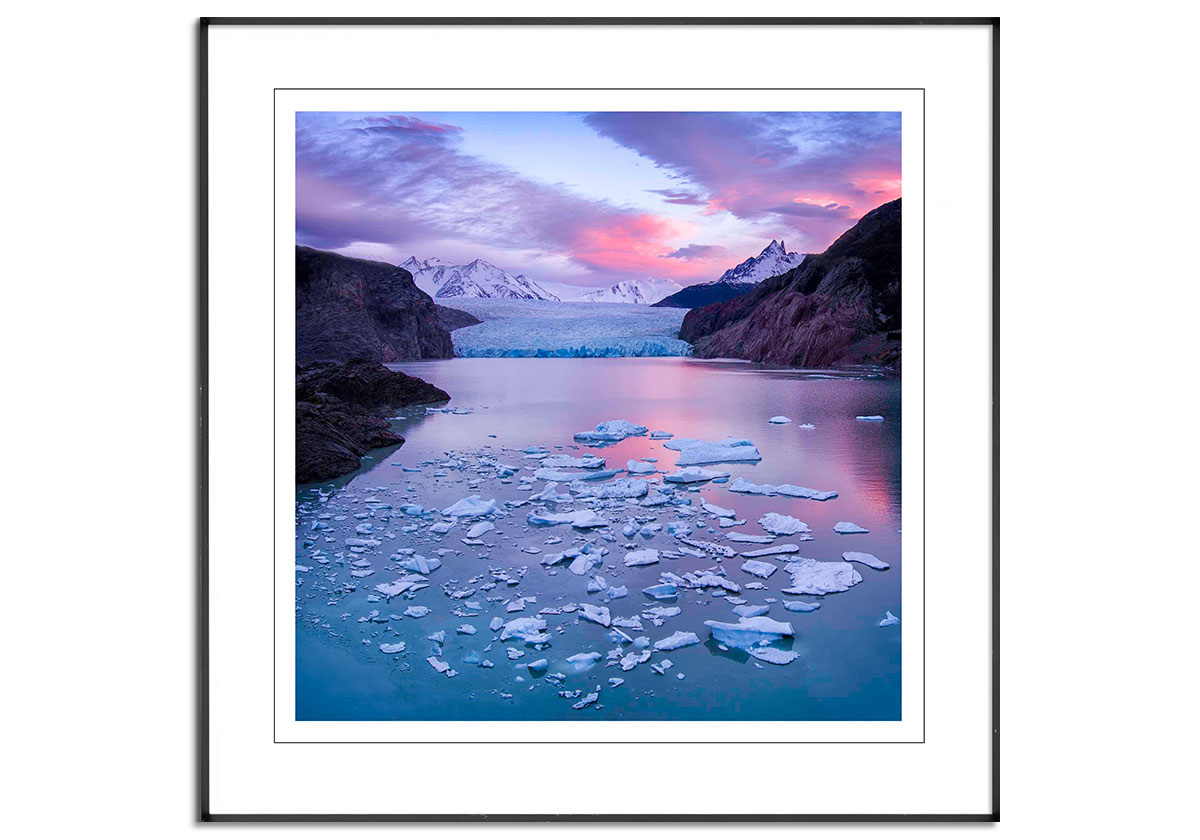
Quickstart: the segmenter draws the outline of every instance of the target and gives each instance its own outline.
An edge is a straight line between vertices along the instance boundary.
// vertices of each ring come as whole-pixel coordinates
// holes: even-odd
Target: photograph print
[[[295,114],[295,717],[297,721],[899,721],[902,717],[902,529],[901,112],[895,111],[301,112]]]

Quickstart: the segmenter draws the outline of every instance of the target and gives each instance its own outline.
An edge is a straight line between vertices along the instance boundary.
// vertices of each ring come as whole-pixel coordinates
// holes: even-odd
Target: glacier
[[[455,355],[461,357],[536,357],[540,358],[690,356],[691,345],[677,337],[685,310],[629,304],[469,298],[455,298],[452,305],[479,318],[483,323],[459,329],[452,334]]]

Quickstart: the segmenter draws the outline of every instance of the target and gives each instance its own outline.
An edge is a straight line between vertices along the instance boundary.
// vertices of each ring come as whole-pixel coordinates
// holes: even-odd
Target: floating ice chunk
[[[395,654],[403,652],[406,647],[405,641],[392,644],[384,643],[379,646],[380,651],[385,654]]]
[[[886,611],[885,617],[880,621],[878,626],[883,627],[891,626],[900,623],[900,619],[894,615],[890,611]]]
[[[729,438],[715,442],[686,438],[678,438],[663,445],[667,448],[680,452],[675,465],[681,467],[704,464],[759,461],[761,456],[754,444],[748,439]]]
[[[549,663],[545,658],[532,661],[526,665],[530,672],[543,672],[547,670]]]
[[[765,579],[768,578],[777,571],[778,567],[771,563],[752,559],[742,564],[741,569],[746,572],[757,577]]]
[[[541,462],[543,466],[552,467],[568,467],[592,470],[603,468],[606,463],[606,459],[593,455],[586,455],[578,457],[562,454],[556,454],[547,457]]]
[[[416,555],[406,560],[401,561],[399,565],[408,571],[419,573],[423,575],[427,575],[440,568],[442,564],[440,560],[436,558],[426,558],[420,555]]]
[[[787,665],[799,657],[799,653],[794,651],[784,650],[767,646],[751,647],[747,652],[756,659],[777,665]]]
[[[782,415],[779,415],[769,418],[768,422],[774,424],[787,424],[792,422],[790,418]]]
[[[700,643],[700,639],[695,633],[686,631],[677,631],[671,635],[654,643],[653,648],[660,651],[672,650]]]
[[[624,565],[632,567],[655,564],[659,562],[659,553],[656,549],[648,548],[632,551],[625,554],[624,561]]]
[[[551,514],[544,511],[527,514],[527,522],[531,525],[553,525],[568,524],[581,529],[608,526],[610,523],[591,510],[583,510],[560,514]]]
[[[415,605],[407,608],[404,613],[405,616],[413,618],[421,618],[427,616],[431,611],[428,606]]]
[[[404,592],[425,579],[418,575],[409,575],[402,578],[399,578],[389,583],[377,584],[373,589],[389,599],[394,597]]]
[[[498,616],[492,618],[489,624],[489,629],[491,632],[495,632],[504,626],[504,620]]]
[[[742,557],[753,558],[784,554],[789,554],[799,552],[800,546],[793,544],[781,544],[783,545],[774,546],[747,552],[742,552]]]
[[[731,647],[746,650],[766,642],[776,641],[785,636],[794,636],[793,626],[787,622],[781,622],[762,616],[749,618],[741,618],[737,624],[708,620],[703,623],[710,628],[711,635],[719,641]]]
[[[696,540],[681,536],[679,539],[681,543],[711,554],[727,558],[731,558],[736,555],[736,551],[730,547],[712,542]]]
[[[567,657],[566,661],[572,664],[576,672],[581,672],[591,669],[598,660],[602,658],[602,654],[598,652],[586,652],[572,655]]]
[[[766,484],[755,484],[739,476],[729,485],[728,489],[732,492],[762,495],[775,495],[776,490],[774,485]]]
[[[631,436],[639,436],[647,433],[648,428],[625,420],[614,420],[599,423],[593,431],[578,432],[574,436],[574,440],[598,442],[617,442]]]
[[[667,482],[676,483],[695,483],[707,481],[722,477],[728,477],[730,473],[709,470],[698,467],[689,467],[664,476],[663,480]]]
[[[594,562],[590,557],[581,555],[574,559],[568,568],[571,573],[580,576],[586,575],[590,571],[593,566]]]
[[[885,417],[878,415],[870,415],[868,416],[860,415],[855,418],[857,421],[868,422],[883,422]]]
[[[834,531],[840,534],[854,534],[869,533],[868,529],[866,529],[852,522],[840,521],[834,524]]]
[[[472,516],[477,517],[500,513],[501,509],[497,505],[495,499],[483,501],[479,495],[472,495],[460,500],[442,511],[443,515],[456,517],[461,516],[465,517]]]
[[[680,521],[667,522],[667,530],[670,535],[677,537],[684,537],[690,534],[692,529],[687,523]]]
[[[773,536],[751,535],[738,532],[730,532],[725,535],[727,539],[734,542],[745,543],[768,544],[774,541],[775,537]]]
[[[703,501],[702,504],[703,509],[709,513],[716,516],[729,518],[735,516],[735,510],[723,508],[707,501]]]
[[[568,482],[588,477],[585,473],[547,467],[543,467],[536,470],[533,474],[533,479],[555,482]]]
[[[820,602],[814,602],[810,603],[799,601],[784,601],[784,607],[786,611],[805,613],[814,611],[820,608]]]
[[[734,614],[740,617],[746,618],[750,618],[764,615],[769,612],[770,604],[758,605],[747,605],[737,605],[733,609]]]
[[[569,502],[573,501],[573,497],[569,494],[563,493],[557,493],[558,482],[549,482],[542,492],[529,497],[529,501],[539,501],[555,503],[562,502]]]
[[[656,430],[650,434],[650,438],[656,440],[662,440],[671,439],[674,435],[668,431]]]
[[[623,684],[624,684],[625,680],[621,678],[613,677],[608,679],[609,686],[613,688],[618,687]]]
[[[586,695],[580,700],[572,705],[572,709],[577,710],[581,710],[597,702],[599,695],[597,692],[591,692]]]
[[[526,606],[525,598],[518,598],[509,602],[505,608],[507,613],[521,612],[525,610]]]
[[[610,611],[607,607],[599,606],[584,603],[579,605],[582,618],[605,627],[609,627],[611,623]]]
[[[659,584],[643,589],[642,593],[653,599],[660,600],[674,598],[678,596],[677,588],[671,584]]]
[[[810,423],[798,424],[797,428],[803,430],[811,430],[815,429],[815,425]]]
[[[707,571],[705,572],[690,572],[685,575],[686,584],[694,588],[715,587],[724,589],[730,592],[740,592],[740,585],[720,575]]]
[[[775,485],[776,493],[787,496],[818,501],[825,501],[839,497],[837,491],[820,491],[810,488],[787,484]]]
[[[627,537],[633,537],[638,532],[639,528],[638,524],[635,519],[630,518],[622,530],[622,534]]]
[[[651,618],[664,619],[680,615],[682,611],[678,606],[668,606],[664,607],[660,606],[646,609],[642,612],[646,617]]]
[[[528,642],[536,642],[545,640],[545,631],[547,624],[545,620],[534,617],[521,617],[510,621],[504,624],[500,637],[500,641],[506,641],[511,638],[518,638]]]
[[[477,629],[473,625],[463,624],[456,629],[456,633],[463,635],[474,635],[477,633]]]
[[[789,535],[811,531],[810,527],[805,523],[793,517],[778,513],[771,512],[764,515],[758,521],[765,531],[777,535]]]
[[[657,466],[652,463],[632,459],[628,459],[626,465],[627,472],[634,474],[651,474],[657,472]]]
[[[457,671],[453,670],[448,663],[438,659],[433,656],[427,657],[427,662],[439,673],[445,674],[448,677],[453,677],[457,675]]]
[[[579,493],[598,498],[635,498],[647,495],[649,486],[646,480],[623,478],[613,482],[589,486],[580,481],[573,481],[569,487],[572,492]]]
[[[792,583],[791,587],[783,590],[786,595],[822,595],[838,592],[844,592],[864,580],[851,564],[843,561],[822,562],[811,558],[801,558],[796,561],[787,564],[785,570],[791,575]]]
[[[618,663],[623,671],[629,671],[638,665],[644,663],[649,660],[652,655],[651,650],[641,650],[639,651],[632,651],[622,656]]]
[[[848,562],[857,562],[877,570],[886,570],[890,568],[888,563],[879,559],[875,555],[868,553],[852,551],[847,551],[842,554],[843,559]]]
[[[485,521],[472,526],[467,533],[467,538],[476,539],[484,534],[494,530],[494,526],[491,522]]]

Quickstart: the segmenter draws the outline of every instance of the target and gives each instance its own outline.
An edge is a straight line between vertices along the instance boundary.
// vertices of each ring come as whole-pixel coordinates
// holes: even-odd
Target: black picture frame
[[[199,430],[196,453],[199,480],[196,559],[197,627],[197,817],[199,822],[290,823],[368,823],[569,822],[592,823],[803,823],[889,823],[998,822],[1000,818],[1000,441],[999,436],[1000,406],[1000,17],[461,17],[201,17],[196,25],[197,207],[197,266],[196,301],[197,353],[196,386],[198,392]],[[332,814],[213,813],[210,807],[209,654],[209,441],[208,288],[209,284],[208,117],[208,32],[216,26],[599,26],[806,26],[981,26],[991,30],[992,67],[991,210],[992,215],[991,516],[992,652],[991,811],[966,814],[910,813],[882,814],[769,814],[747,813],[697,814],[571,814],[549,813],[509,814]]]

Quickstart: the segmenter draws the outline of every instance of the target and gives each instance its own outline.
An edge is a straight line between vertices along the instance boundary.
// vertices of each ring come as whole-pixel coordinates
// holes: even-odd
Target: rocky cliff
[[[808,256],[798,267],[764,281],[744,296],[690,310],[682,322],[680,337],[693,344],[696,357],[725,357],[804,367],[827,367],[864,363],[899,366],[901,314],[901,199],[894,200],[868,213],[821,254]]]
[[[752,283],[733,283],[721,281],[694,285],[685,288],[652,305],[659,307],[694,308],[727,301],[745,294],[755,289],[756,285]]]
[[[435,305],[430,297],[416,287],[409,271],[385,263],[351,258],[297,245],[296,252],[296,362],[365,360],[377,363],[408,359],[443,358],[453,356],[453,350],[448,330],[440,323]]]
[[[391,371],[379,364],[366,362],[318,363],[296,367],[296,483],[300,484],[331,479],[355,471],[361,464],[361,457],[373,448],[404,443],[403,438],[391,431],[385,417],[405,405],[445,401],[450,398],[445,392],[417,378]]]

